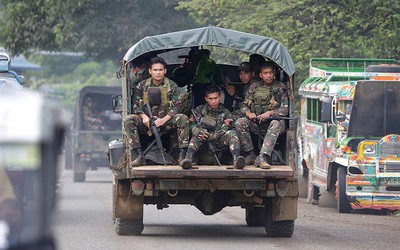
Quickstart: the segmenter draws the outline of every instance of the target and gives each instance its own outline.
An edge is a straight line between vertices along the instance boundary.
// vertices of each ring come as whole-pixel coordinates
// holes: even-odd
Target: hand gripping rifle
[[[207,141],[207,145],[208,149],[212,152],[219,166],[221,166],[221,164],[215,152],[215,150],[214,146],[211,141]],[[198,117],[196,115],[193,109],[191,109],[191,112],[197,124],[201,131],[202,128],[203,130],[202,124]]]
[[[149,103],[146,103],[144,107],[145,107],[144,112],[145,110],[145,114],[149,117],[150,121],[149,120],[150,130],[151,132],[155,137],[157,145],[157,148],[160,150],[163,160],[165,166],[167,165],[166,162],[164,154],[165,149],[164,149],[161,138],[159,129],[156,125],[155,122],[156,118],[152,115],[152,111],[150,106]]]

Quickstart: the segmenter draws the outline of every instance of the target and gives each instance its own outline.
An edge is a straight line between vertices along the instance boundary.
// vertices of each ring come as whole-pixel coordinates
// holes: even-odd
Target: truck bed
[[[269,169],[261,169],[254,166],[247,166],[242,170],[232,168],[232,165],[224,165],[220,166],[214,165],[199,165],[193,166],[193,169],[186,170],[177,165],[148,165],[144,166],[133,168],[131,172],[134,178],[189,178],[236,178],[241,179],[248,178],[263,179],[268,177],[275,178],[285,178],[294,176],[293,170],[287,165],[277,165],[273,166]]]

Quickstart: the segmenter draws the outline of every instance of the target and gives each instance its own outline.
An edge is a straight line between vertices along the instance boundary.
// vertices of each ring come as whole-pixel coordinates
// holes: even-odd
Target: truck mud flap
[[[275,222],[276,221],[295,220],[297,217],[297,207],[298,201],[297,197],[286,196],[284,197],[276,197],[272,198],[272,207],[271,205],[272,213],[272,218]]]

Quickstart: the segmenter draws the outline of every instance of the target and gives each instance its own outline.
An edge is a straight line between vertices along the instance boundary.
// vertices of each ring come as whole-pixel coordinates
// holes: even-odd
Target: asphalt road
[[[107,168],[87,172],[87,181],[83,183],[72,183],[72,170],[63,170],[60,176],[60,181],[58,189],[58,202],[54,219],[54,228],[58,249],[220,249],[369,249],[400,249],[400,239],[398,234],[400,227],[400,216],[388,215],[371,211],[366,211],[348,214],[338,214],[335,208],[321,208],[307,204],[303,198],[299,202],[298,218],[295,223],[295,231],[292,238],[272,238],[266,237],[264,228],[253,228],[247,227],[244,218],[244,210],[240,208],[226,208],[216,215],[204,216],[195,207],[179,205],[175,205],[163,210],[157,210],[155,206],[145,206],[144,215],[145,228],[141,236],[117,236],[112,225],[111,174]]]

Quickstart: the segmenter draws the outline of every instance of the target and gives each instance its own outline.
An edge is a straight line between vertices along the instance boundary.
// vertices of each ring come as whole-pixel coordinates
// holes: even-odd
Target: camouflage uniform
[[[288,116],[288,98],[287,89],[285,84],[274,80],[273,84],[270,87],[264,86],[262,81],[255,82],[250,86],[247,94],[242,104],[241,109],[242,114],[249,112],[254,112],[257,116],[271,109],[280,116]],[[268,129],[264,139],[260,154],[265,154],[270,156],[272,152],[279,134],[283,132],[285,128],[285,122],[282,120],[272,120],[268,123],[259,124],[251,120],[246,117],[242,117],[235,122],[236,131],[238,132],[243,151],[248,152],[254,149],[252,142],[250,132],[258,132],[262,129]],[[264,91],[270,95],[266,94],[264,99],[257,99],[256,91]]]
[[[148,88],[153,87],[164,88],[166,95],[166,100],[160,105],[151,107],[153,116],[157,116],[159,118],[164,118],[167,114],[173,117],[160,128],[161,132],[177,129],[179,141],[179,148],[187,148],[189,140],[189,126],[188,117],[183,114],[178,114],[182,111],[181,102],[184,95],[176,83],[165,77],[163,83],[157,86],[152,83],[152,78],[149,78],[140,82],[136,89],[137,93],[134,97],[133,104],[133,111],[124,122],[124,126],[128,135],[131,149],[136,149],[140,148],[140,143],[138,130],[142,132],[149,131],[142,122],[142,120],[139,114],[144,114],[143,107],[146,101]],[[166,101],[169,103],[164,103]]]
[[[132,77],[131,78],[131,89],[136,89],[139,83],[144,80],[148,79],[150,76],[149,71],[146,67],[146,69],[142,69],[136,73],[133,73]]]
[[[242,103],[243,102],[248,91],[253,81],[249,82],[251,83],[246,84],[240,88],[237,89],[233,97],[234,101],[234,109],[235,109],[232,113],[232,117],[235,121],[244,116],[242,113],[240,108]]]
[[[102,122],[97,118],[94,116],[93,112],[90,108],[85,105],[84,105],[82,109],[83,125],[85,126],[83,126],[85,130],[99,130],[103,128],[102,126]]]
[[[215,130],[208,129],[209,134],[209,139],[217,149],[225,149],[229,147],[230,152],[236,150],[240,151],[240,144],[239,139],[235,130],[231,130],[231,126],[229,124],[231,120],[231,113],[220,104],[217,110],[214,110],[207,104],[198,106],[194,111],[194,112],[198,120],[202,117],[210,117],[216,120]],[[199,141],[196,135],[197,135],[201,128],[198,127],[194,117],[191,117],[190,121],[190,125],[193,135],[190,141],[188,151],[193,150],[193,152],[197,152],[204,141]]]
[[[193,155],[198,151],[203,142],[212,143],[216,148],[223,149],[228,147],[233,157],[233,167],[237,169],[243,169],[245,166],[245,158],[240,155],[240,143],[236,131],[230,129],[231,116],[229,111],[223,107],[223,104],[219,104],[218,108],[214,111],[207,103],[196,108],[194,112],[198,120],[207,118],[210,121],[207,123],[215,123],[212,125],[208,124],[208,126],[212,126],[214,128],[206,128],[206,122],[202,123],[202,128],[198,127],[194,117],[191,118],[191,123],[193,135],[189,145],[185,159],[180,162],[180,166],[184,169],[190,169],[192,166]],[[199,132],[206,129],[209,134],[205,141],[199,141]]]

